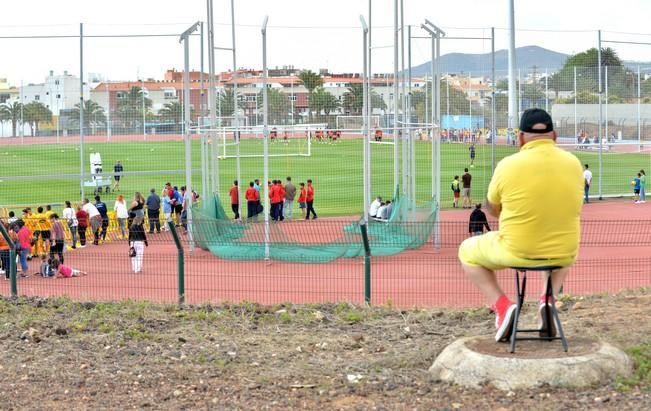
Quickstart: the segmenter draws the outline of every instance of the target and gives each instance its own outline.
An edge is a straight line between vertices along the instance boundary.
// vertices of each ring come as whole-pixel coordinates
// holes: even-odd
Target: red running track
[[[186,251],[185,268],[186,275],[185,298],[188,303],[209,303],[251,301],[267,304],[284,303],[311,303],[345,301],[364,303],[364,259],[340,259],[327,264],[312,264],[254,261],[234,261],[222,260],[203,250]],[[36,276],[18,280],[19,295],[36,296],[68,296],[77,300],[108,301],[130,299],[169,303],[177,302],[177,257],[172,241],[166,234],[150,235],[150,245],[145,252],[143,273],[133,275],[125,239],[66,252],[66,262],[73,267],[89,272],[89,276],[70,279],[46,279]],[[631,244],[630,227],[644,223],[651,227],[651,204],[634,204],[629,201],[607,201],[584,206],[582,216],[584,223],[583,243],[595,243],[595,239],[605,237],[616,245],[596,245],[581,246],[579,259],[573,268],[565,286],[565,292],[573,294],[586,294],[618,291],[622,289],[651,286],[651,261],[648,232],[639,237],[641,245]],[[421,306],[479,306],[484,304],[483,298],[466,279],[456,258],[456,244],[464,238],[462,233],[443,233],[445,246],[439,251],[434,250],[431,243],[417,250],[411,250],[392,257],[373,257],[372,262],[372,304],[388,304],[404,307]],[[470,211],[443,211],[442,222],[457,222],[463,227]],[[513,293],[512,272],[503,271],[498,274],[508,293]],[[298,221],[285,223],[292,233],[308,229],[311,222]],[[0,294],[9,295],[9,283],[5,281],[0,284]],[[31,261],[30,271],[38,271],[38,261]],[[335,233],[327,232],[325,236],[334,238]],[[615,223],[595,223],[610,220]]]

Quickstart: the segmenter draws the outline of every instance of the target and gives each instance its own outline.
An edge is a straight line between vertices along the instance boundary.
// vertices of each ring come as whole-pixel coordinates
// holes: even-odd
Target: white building
[[[52,111],[53,115],[57,116],[61,110],[71,109],[80,101],[80,80],[77,76],[70,74],[66,71],[61,74],[56,74],[51,70],[46,78],[44,83],[36,83],[22,84],[19,88],[19,93],[15,97],[24,104],[36,101],[41,102]],[[100,80],[99,76],[92,73],[87,77],[89,81],[84,82],[84,94],[87,96],[94,84]]]

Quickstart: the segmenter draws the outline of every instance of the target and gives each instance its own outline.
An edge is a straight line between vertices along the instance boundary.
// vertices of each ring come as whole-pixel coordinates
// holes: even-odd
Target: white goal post
[[[342,115],[338,115],[336,118],[336,128],[343,131],[343,130],[355,132],[361,132],[364,122],[364,116]],[[370,120],[369,129],[372,130],[376,128],[382,128],[383,123],[381,115],[371,115]]]

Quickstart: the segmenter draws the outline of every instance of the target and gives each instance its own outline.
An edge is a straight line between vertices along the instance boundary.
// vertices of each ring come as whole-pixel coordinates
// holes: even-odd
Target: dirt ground
[[[447,344],[462,336],[492,333],[494,319],[487,309],[457,311],[436,309],[403,311],[392,308],[361,308],[346,304],[302,306],[284,305],[268,307],[253,305],[178,307],[133,302],[116,304],[77,303],[60,299],[0,300],[0,409],[283,409],[408,410],[453,409],[651,409],[650,379],[618,381],[583,390],[544,387],[526,391],[502,392],[489,386],[477,390],[461,388],[432,380],[427,370],[436,356]],[[631,351],[651,343],[651,291],[639,290],[618,295],[562,299],[561,315],[571,347],[573,337],[601,339]],[[648,357],[636,357],[641,367],[647,366]],[[533,321],[533,306],[529,306],[527,321]]]

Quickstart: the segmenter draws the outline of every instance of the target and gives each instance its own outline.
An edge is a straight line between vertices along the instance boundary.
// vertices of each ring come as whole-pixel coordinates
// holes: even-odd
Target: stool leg
[[[522,290],[520,286],[519,272],[517,269],[515,274],[516,296],[516,308],[512,331],[510,341],[510,353],[514,353],[515,349],[515,344],[517,337],[518,326],[518,322],[524,296],[525,289],[526,285],[526,272],[523,272]]]
[[[547,329],[542,331],[546,331],[547,337],[552,338],[552,330],[551,325],[553,320],[550,308],[554,300],[552,280],[551,276],[552,271],[546,272],[547,278],[547,282],[545,294],[545,307],[542,314],[544,315],[546,320],[545,324],[547,324]]]

